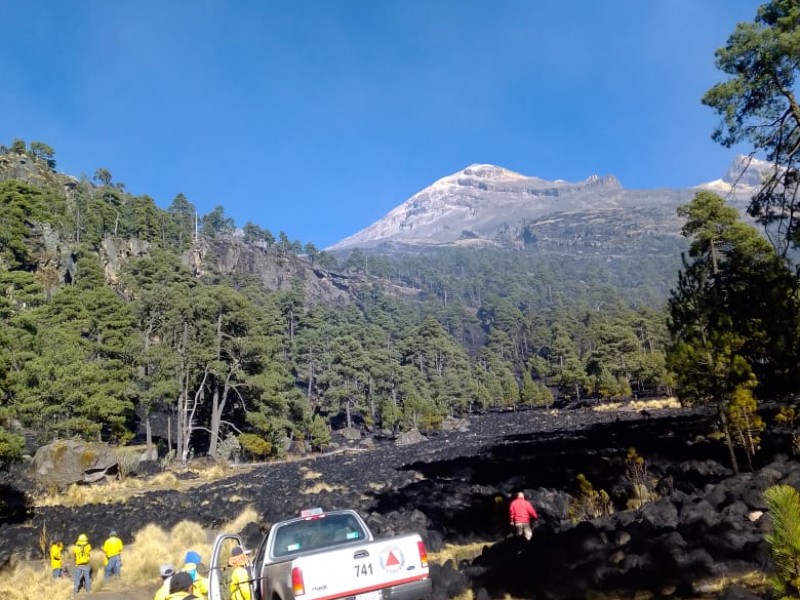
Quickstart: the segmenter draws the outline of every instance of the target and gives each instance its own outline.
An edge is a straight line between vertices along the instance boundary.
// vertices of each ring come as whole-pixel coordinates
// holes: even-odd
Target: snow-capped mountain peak
[[[601,189],[613,194],[623,189],[615,177],[593,175],[582,182],[572,183],[562,180],[551,181],[525,175],[491,164],[476,163],[440,179],[412,196],[375,223],[329,248],[335,250],[361,246],[372,246],[387,242],[418,244],[445,244],[459,241],[466,235],[471,239],[482,236],[508,220],[510,215],[523,219],[534,219],[557,208],[575,208],[585,201],[587,194],[595,194]]]

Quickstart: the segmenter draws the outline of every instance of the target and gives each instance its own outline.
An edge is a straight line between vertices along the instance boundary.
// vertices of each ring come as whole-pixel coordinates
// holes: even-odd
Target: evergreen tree
[[[689,254],[693,260],[684,259],[684,269],[679,275],[678,285],[669,302],[671,321],[670,326],[674,341],[669,358],[671,367],[677,374],[681,397],[690,402],[709,403],[717,408],[730,452],[732,467],[737,468],[729,419],[728,407],[737,392],[753,388],[758,381],[785,381],[791,376],[782,353],[787,351],[793,355],[795,326],[797,312],[791,292],[793,280],[770,245],[751,227],[739,221],[735,209],[726,206],[721,198],[710,192],[699,192],[692,202],[680,208],[678,212],[688,218],[682,232],[692,239]],[[772,286],[776,304],[752,301],[763,293],[763,286]],[[775,337],[769,338],[766,332],[774,333]]]
[[[771,0],[758,8],[754,21],[738,24],[724,47],[716,51],[716,66],[730,78],[715,85],[704,95],[703,102],[720,114],[721,122],[712,135],[716,141],[727,147],[746,142],[752,145],[755,153],[763,153],[773,166],[764,176],[760,191],[750,201],[749,212],[779,235],[773,238],[778,242],[780,255],[786,256],[789,249],[800,242],[798,231],[799,191],[798,162],[800,158],[800,107],[796,95],[797,78],[800,71],[800,12],[796,0]]]
[[[766,540],[770,546],[775,572],[770,576],[769,581],[777,598],[794,600],[800,597],[800,492],[788,485],[777,485],[767,489],[764,494],[772,521],[772,532],[766,535]]]

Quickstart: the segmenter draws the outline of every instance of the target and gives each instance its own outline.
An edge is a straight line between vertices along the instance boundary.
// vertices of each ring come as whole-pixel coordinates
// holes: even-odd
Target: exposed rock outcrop
[[[42,447],[38,449],[31,464],[31,476],[39,485],[45,488],[53,486],[63,488],[73,483],[89,483],[102,480],[117,467],[117,459],[113,451],[108,444],[101,442],[85,442],[69,440],[61,440]]]

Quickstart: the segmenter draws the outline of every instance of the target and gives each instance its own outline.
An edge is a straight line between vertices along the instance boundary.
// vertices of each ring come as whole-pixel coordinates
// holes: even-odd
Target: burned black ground
[[[445,599],[472,587],[480,597],[583,598],[588,590],[626,592],[649,591],[658,596],[696,597],[709,581],[768,567],[768,549],[763,539],[769,518],[751,521],[751,512],[766,509],[761,492],[777,482],[800,484],[800,466],[790,455],[786,435],[767,435],[754,472],[733,477],[723,443],[707,438],[714,425],[708,413],[667,410],[644,416],[634,411],[613,412],[532,410],[473,417],[468,431],[440,433],[414,446],[398,447],[388,440],[378,441],[372,450],[357,445],[351,451],[265,466],[187,491],[152,492],[120,504],[93,505],[72,509],[54,507],[35,510],[24,523],[6,523],[0,527],[0,547],[36,556],[41,525],[70,539],[83,531],[100,539],[111,525],[127,539],[145,524],[155,521],[166,528],[187,518],[214,529],[252,504],[263,518],[260,525],[246,528],[247,542],[255,546],[271,523],[311,506],[358,509],[379,536],[418,530],[434,552],[447,543],[488,542],[483,554],[472,563],[434,568],[434,596]],[[625,510],[632,486],[625,476],[625,458],[630,447],[646,460],[651,479],[671,482],[663,497],[637,510]],[[569,513],[570,498],[577,493],[576,475],[584,474],[596,489],[607,489],[617,510],[612,516],[575,524]],[[518,490],[525,490],[542,516],[530,544],[509,537],[505,511],[510,496]],[[300,493],[314,483],[303,477],[309,469],[320,474],[319,480],[335,490],[309,494]]]

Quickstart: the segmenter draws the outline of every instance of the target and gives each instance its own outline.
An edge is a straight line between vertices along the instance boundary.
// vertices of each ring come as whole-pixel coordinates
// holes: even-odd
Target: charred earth
[[[42,525],[70,540],[85,530],[94,540],[102,538],[111,524],[125,538],[154,520],[166,528],[188,518],[213,529],[251,504],[263,518],[259,527],[252,524],[243,533],[248,543],[255,546],[270,524],[312,505],[326,509],[353,508],[362,513],[377,536],[414,531],[422,534],[431,553],[448,544],[487,543],[479,557],[432,567],[435,599],[451,598],[471,588],[478,598],[584,598],[589,591],[628,596],[643,592],[658,597],[694,598],[717,590],[718,582],[769,568],[769,550],[763,536],[770,526],[762,491],[778,482],[800,487],[800,464],[791,457],[788,435],[769,434],[752,472],[734,475],[727,465],[727,453],[722,443],[708,438],[713,417],[705,412],[670,409],[650,412],[579,410],[534,410],[476,416],[463,430],[436,434],[414,445],[398,446],[392,439],[370,438],[370,443],[352,442],[347,451],[264,466],[186,491],[149,492],[122,503],[89,505],[76,509],[48,507],[7,512],[0,528],[0,565],[19,557],[39,558],[38,539]],[[511,495],[524,489],[541,516],[530,543],[509,536],[506,512]],[[607,491],[609,514],[592,519],[577,479],[581,474],[595,491]],[[628,467],[631,448],[643,459],[651,498],[642,504],[635,503],[637,482]],[[721,595],[730,598],[756,597],[742,587],[730,586]],[[320,491],[310,491],[304,474],[310,469],[320,474]]]

